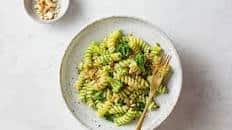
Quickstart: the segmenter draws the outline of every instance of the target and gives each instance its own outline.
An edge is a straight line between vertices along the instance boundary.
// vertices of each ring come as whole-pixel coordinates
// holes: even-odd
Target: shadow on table
[[[78,17],[80,17],[82,12],[80,11],[82,10],[80,1],[78,0],[70,0],[70,3],[68,11],[66,13],[61,20],[57,21],[54,25],[55,26],[61,27],[65,27],[71,25],[69,26],[73,26],[73,24],[71,24],[76,22],[77,19],[78,21]]]
[[[199,74],[201,66],[202,65],[206,64],[201,62],[199,65],[199,61],[203,61],[208,62],[205,60],[199,60],[196,55],[192,55],[188,53],[189,54],[180,54],[181,62],[182,60],[183,74],[183,85],[181,94],[178,102],[174,110],[168,118],[157,128],[154,130],[187,130],[191,129],[191,126],[193,129],[193,122],[198,120],[199,119],[201,114],[200,114],[204,107],[204,105],[201,101],[204,93],[204,89],[202,89],[202,86],[206,85],[206,82],[204,76]]]

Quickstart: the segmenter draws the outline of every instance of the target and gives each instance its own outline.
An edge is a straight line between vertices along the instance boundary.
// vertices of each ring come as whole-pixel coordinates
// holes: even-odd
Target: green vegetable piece
[[[140,69],[144,72],[145,72],[145,57],[143,53],[141,52],[137,54],[135,58],[135,60]]]
[[[103,92],[96,92],[93,97],[94,97],[95,100],[100,100],[100,101],[104,99],[105,98],[103,94]]]
[[[116,51],[121,53],[123,57],[124,58],[128,57],[131,52],[131,49],[126,41],[124,41],[120,43],[119,44],[117,47]]]
[[[145,103],[143,102],[138,102],[136,106],[136,110],[141,111],[143,111],[145,107]]]
[[[103,116],[105,117],[105,119],[109,121],[113,122],[114,118],[112,114],[107,114]]]

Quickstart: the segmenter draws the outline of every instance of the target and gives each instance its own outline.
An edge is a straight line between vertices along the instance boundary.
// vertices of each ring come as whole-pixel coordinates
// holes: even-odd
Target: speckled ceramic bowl
[[[76,65],[80,62],[84,52],[89,45],[91,40],[98,40],[103,39],[104,36],[110,32],[115,29],[122,29],[126,33],[131,32],[149,42],[155,44],[156,42],[160,43],[162,47],[168,54],[172,56],[171,65],[174,71],[168,83],[169,90],[170,90],[169,94],[163,95],[158,97],[157,101],[160,106],[161,107],[157,110],[149,113],[145,119],[142,129],[145,130],[151,130],[155,128],[161,124],[168,116],[171,112],[176,104],[181,91],[182,83],[182,70],[180,60],[175,48],[169,38],[155,26],[148,22],[141,20],[137,18],[127,17],[108,17],[96,21],[90,24],[80,31],[74,38],[71,42],[66,51],[62,61],[60,72],[60,78],[61,88],[66,104],[83,128],[98,130],[134,130],[136,122],[123,126],[119,127],[112,123],[96,116],[95,112],[87,106],[82,103],[78,100],[76,91],[73,86],[74,83],[77,78],[77,74]]]

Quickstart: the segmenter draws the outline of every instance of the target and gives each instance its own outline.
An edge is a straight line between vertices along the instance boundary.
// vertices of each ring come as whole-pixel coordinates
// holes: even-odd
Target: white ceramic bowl
[[[150,112],[146,118],[142,128],[144,130],[151,130],[157,127],[162,122],[166,119],[173,109],[179,97],[182,85],[182,69],[179,57],[172,43],[166,35],[162,32],[155,26],[145,21],[141,20],[137,18],[127,17],[108,17],[96,21],[86,27],[79,32],[74,38],[71,42],[67,49],[63,58],[60,70],[60,82],[63,96],[68,107],[73,114],[78,120],[83,128],[98,130],[135,130],[135,122],[124,126],[119,127],[112,123],[96,116],[95,112],[90,108],[86,105],[82,103],[78,100],[76,91],[73,86],[74,83],[77,78],[77,73],[76,66],[80,62],[84,52],[89,45],[91,40],[98,40],[103,39],[103,37],[116,28],[121,29],[126,33],[131,32],[149,42],[155,44],[156,42],[160,43],[162,48],[164,48],[166,53],[172,56],[171,65],[173,69],[173,73],[168,83],[169,90],[170,90],[168,94],[162,95],[156,98],[156,100],[161,107],[156,111]]]
[[[33,0],[24,0],[24,7],[26,11],[26,12],[30,17],[36,21],[40,22],[41,23],[50,23],[54,22],[58,20],[62,17],[64,16],[64,15],[67,11],[69,6],[70,0],[58,0],[58,3],[60,7],[59,12],[57,17],[51,20],[43,20],[37,16],[33,9],[33,3],[32,5]]]

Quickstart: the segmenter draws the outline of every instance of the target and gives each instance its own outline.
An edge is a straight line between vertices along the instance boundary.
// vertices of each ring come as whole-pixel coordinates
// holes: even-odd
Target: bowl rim
[[[63,77],[62,74],[63,67],[64,61],[68,54],[68,50],[70,50],[72,45],[78,43],[73,42],[75,39],[79,37],[82,32],[83,32],[91,26],[95,25],[96,23],[110,19],[119,18],[134,19],[132,20],[140,21],[152,26],[154,28],[168,41],[171,43],[170,45],[176,57],[177,61],[177,62],[180,66],[180,71],[179,69],[180,75],[180,86],[177,97],[169,110],[169,111],[166,112],[167,114],[158,120],[156,124],[150,125],[149,129],[154,129],[158,127],[168,118],[175,108],[177,104],[178,99],[179,100],[183,85],[183,70],[180,57],[176,49],[173,44],[174,42],[170,39],[166,33],[161,30],[161,29],[151,22],[142,18],[134,16],[115,15],[111,16],[101,17],[94,20],[91,21],[93,22],[88,23],[82,27],[69,43],[64,52],[63,56],[61,60],[59,76],[60,88],[62,93],[62,97],[65,103],[69,110],[72,114],[78,121],[81,127],[85,129],[91,129],[84,125],[84,124],[72,111],[71,106],[68,105],[68,102],[66,98],[65,98],[63,86],[62,87],[63,83],[61,77]]]
[[[69,8],[70,4],[70,0],[64,0],[68,2],[67,3],[65,7],[62,8],[65,9],[61,12],[64,12],[59,15],[55,19],[49,20],[43,20],[39,18],[38,19],[38,15],[37,17],[36,15],[32,10],[32,13],[30,13],[28,9],[29,8],[28,4],[27,6],[25,1],[27,0],[23,0],[23,3],[24,9],[27,15],[33,20],[39,23],[44,24],[49,24],[59,21],[67,12]],[[32,1],[34,0],[29,0]]]

